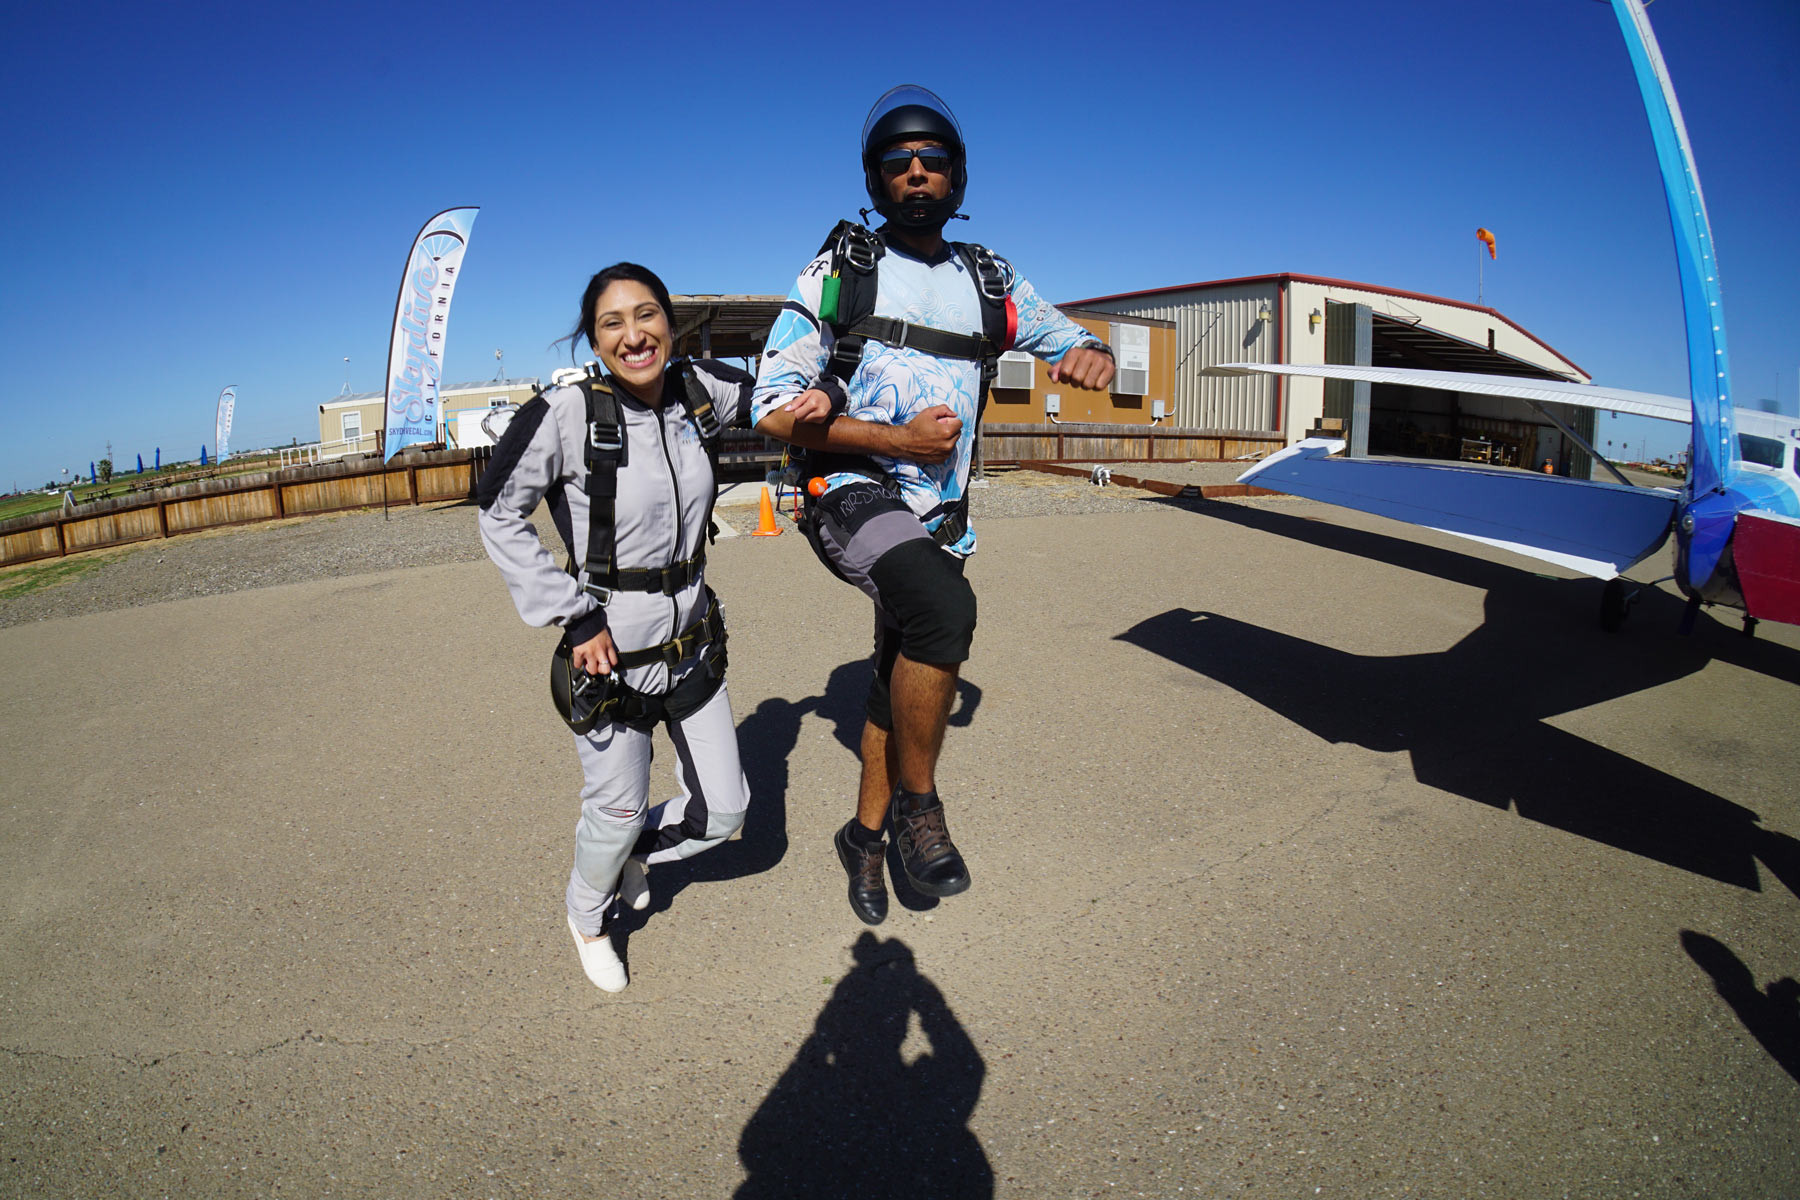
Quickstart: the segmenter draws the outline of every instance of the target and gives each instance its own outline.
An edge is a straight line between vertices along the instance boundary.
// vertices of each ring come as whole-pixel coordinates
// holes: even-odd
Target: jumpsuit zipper
[[[659,439],[669,474],[674,500],[675,518],[675,541],[674,550],[668,566],[679,560],[682,544],[684,516],[678,477],[669,449],[666,425],[666,413],[670,404],[666,395],[658,413]],[[671,596],[670,631],[666,640],[672,640],[679,635],[679,605],[675,596]],[[671,669],[671,687],[673,682],[673,670]]]

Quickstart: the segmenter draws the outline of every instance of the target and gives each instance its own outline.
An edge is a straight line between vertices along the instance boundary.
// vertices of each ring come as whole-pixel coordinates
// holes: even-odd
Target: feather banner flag
[[[387,370],[385,421],[385,457],[390,458],[407,446],[438,441],[440,371],[449,310],[468,237],[479,208],[466,207],[443,211],[425,223],[414,241],[397,299]]]
[[[229,456],[228,445],[235,405],[235,385],[230,385],[223,390],[219,396],[216,417],[215,440],[218,450],[218,456],[221,460]]]
[[[1494,234],[1486,228],[1478,228],[1475,235],[1477,240],[1485,244],[1491,260],[1497,258],[1496,241]]]

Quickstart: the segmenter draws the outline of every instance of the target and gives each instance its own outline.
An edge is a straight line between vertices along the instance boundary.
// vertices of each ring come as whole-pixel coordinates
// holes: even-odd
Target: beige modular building
[[[1326,277],[1284,273],[1198,283],[1090,298],[1061,308],[1158,319],[1174,326],[1173,424],[1192,428],[1279,432],[1291,443],[1319,430],[1346,435],[1353,452],[1482,461],[1587,477],[1591,460],[1544,414],[1525,401],[1405,387],[1277,377],[1213,377],[1200,374],[1205,366],[1231,362],[1397,366],[1590,382],[1580,366],[1497,310],[1441,297]],[[1591,442],[1595,414],[1569,405],[1546,405],[1549,413]]]
[[[493,408],[524,404],[540,387],[535,377],[459,384],[440,388],[441,440],[454,449],[493,444],[479,423]],[[319,444],[317,458],[328,459],[377,451],[384,428],[385,392],[369,392],[343,396],[319,405]]]
[[[324,459],[337,458],[352,454],[376,452],[379,434],[383,427],[384,392],[368,392],[341,396],[319,406],[319,436],[318,457]]]
[[[539,379],[531,377],[462,384],[440,388],[441,432],[448,447],[462,449],[492,445],[494,440],[482,428],[480,422],[492,409],[524,405],[539,389]]]
[[[1089,312],[1064,304],[1059,311],[1113,348],[1118,369],[1108,393],[1101,393],[1052,382],[1048,365],[1024,352],[1013,351],[1002,355],[983,423],[1073,422],[1148,426],[1172,414],[1176,332],[1174,322],[1150,317]]]

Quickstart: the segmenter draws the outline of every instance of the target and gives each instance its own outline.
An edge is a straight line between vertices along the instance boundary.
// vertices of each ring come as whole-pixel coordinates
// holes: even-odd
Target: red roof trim
[[[1080,307],[1091,304],[1224,286],[1268,282],[1305,282],[1322,286],[1347,288],[1444,305],[1490,316],[1527,338],[1591,380],[1591,375],[1561,352],[1505,315],[1492,308],[1423,293],[1335,278],[1293,273],[1269,274],[1199,282],[1088,298],[1063,304],[1057,307]]]

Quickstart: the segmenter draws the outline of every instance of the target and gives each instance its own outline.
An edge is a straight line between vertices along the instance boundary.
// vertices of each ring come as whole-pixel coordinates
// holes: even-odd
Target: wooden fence
[[[403,454],[385,465],[371,456],[194,482],[82,505],[70,511],[33,514],[0,522],[0,567],[212,528],[391,504],[411,504],[472,499],[490,448]]]
[[[492,448],[406,452],[385,465],[371,455],[224,478],[204,479],[82,505],[70,511],[31,514],[0,522],[0,567],[213,528],[377,506],[472,499]],[[1280,433],[1100,424],[993,424],[983,425],[983,461],[996,465],[1027,462],[1225,461],[1280,449],[1285,443]],[[726,444],[737,473],[756,477],[779,456],[772,444],[752,433],[733,433]]]
[[[1070,423],[1051,425],[1012,423],[989,423],[982,425],[982,458],[986,464],[1001,465],[1029,462],[1062,462],[1227,461],[1269,453],[1283,448],[1287,440],[1278,432],[1205,429],[1138,425]]]

